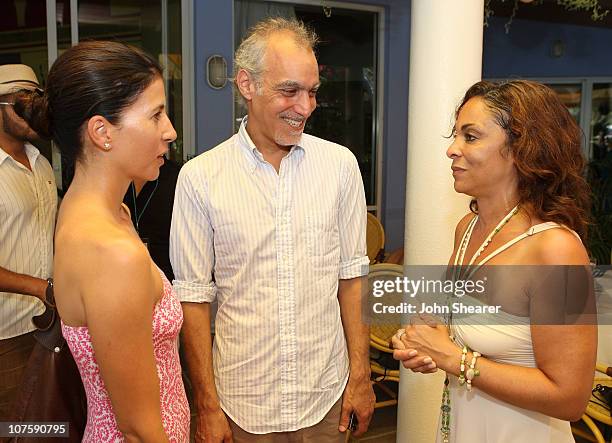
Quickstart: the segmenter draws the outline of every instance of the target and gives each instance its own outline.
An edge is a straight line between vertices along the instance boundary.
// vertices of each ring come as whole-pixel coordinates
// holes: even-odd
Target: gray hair
[[[234,84],[238,72],[243,69],[250,74],[254,81],[259,94],[262,86],[262,77],[264,70],[264,58],[268,40],[271,35],[278,32],[286,32],[292,34],[295,42],[298,46],[314,51],[318,38],[315,32],[301,21],[294,19],[289,19],[281,17],[272,17],[261,21],[249,29],[246,37],[241,43],[235,53],[234,62]],[[236,87],[236,98],[239,103],[246,107],[245,99]]]

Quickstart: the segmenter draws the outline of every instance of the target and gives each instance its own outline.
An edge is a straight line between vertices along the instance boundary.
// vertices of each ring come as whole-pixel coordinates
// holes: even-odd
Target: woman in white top
[[[449,327],[422,318],[398,332],[392,340],[396,349],[394,356],[415,372],[435,372],[438,367],[447,373],[442,403],[438,437],[439,442],[573,442],[568,421],[580,419],[589,399],[596,355],[596,326],[584,321],[571,324],[551,324],[558,321],[534,320],[534,313],[545,319],[552,310],[558,313],[557,289],[546,291],[532,289],[555,271],[567,276],[567,268],[587,269],[589,258],[581,240],[585,238],[589,203],[588,188],[583,177],[584,160],[581,154],[580,129],[555,93],[546,86],[531,81],[512,81],[501,84],[478,82],[468,90],[457,110],[452,143],[446,152],[452,163],[455,191],[472,196],[471,211],[456,226],[454,250],[449,263],[463,276],[482,271],[481,265],[530,265],[506,269],[528,269],[521,273],[523,282],[511,277],[487,293],[485,304],[502,306],[497,314],[454,317]],[[583,310],[593,309],[585,304]]]

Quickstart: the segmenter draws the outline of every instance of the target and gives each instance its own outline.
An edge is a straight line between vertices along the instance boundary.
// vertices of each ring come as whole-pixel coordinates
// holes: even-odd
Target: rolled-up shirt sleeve
[[[366,238],[367,209],[362,178],[356,158],[351,154],[345,170],[344,188],[342,191],[339,210],[340,262],[339,279],[349,279],[363,276],[368,274],[369,259],[367,255]]]
[[[170,259],[175,275],[173,286],[181,302],[209,303],[214,301],[218,292],[212,276],[214,266],[213,231],[207,207],[206,188],[204,177],[200,176],[193,163],[188,162],[181,170],[177,181],[171,226],[170,235]]]

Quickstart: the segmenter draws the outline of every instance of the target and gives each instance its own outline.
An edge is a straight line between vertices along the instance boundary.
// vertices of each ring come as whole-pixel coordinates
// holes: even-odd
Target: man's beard
[[[291,126],[288,123],[286,127],[276,132],[274,139],[275,143],[281,146],[292,146],[298,143],[301,137],[303,132],[303,128],[301,129],[292,130]],[[299,121],[299,120],[303,120],[305,125],[306,118],[292,113],[286,112],[288,113],[282,113],[278,116],[281,120],[285,117]]]
[[[37,133],[30,128],[25,123],[21,125],[14,121],[14,117],[9,115],[5,106],[2,106],[2,128],[3,132],[12,137],[23,142],[28,142],[33,143],[41,140],[40,139]]]
[[[290,133],[283,133],[283,131],[279,131],[274,137],[275,143],[280,146],[292,146],[298,143],[302,135],[302,131],[290,131]]]

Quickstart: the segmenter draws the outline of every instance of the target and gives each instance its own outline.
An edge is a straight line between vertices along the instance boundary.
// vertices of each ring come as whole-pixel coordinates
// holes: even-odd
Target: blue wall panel
[[[506,18],[491,18],[484,34],[483,78],[529,77],[567,77],[608,76],[612,75],[612,29],[539,22],[527,20],[514,20],[511,25],[509,34],[505,33]],[[560,57],[553,57],[552,48],[556,41],[563,42],[564,54]]]
[[[228,61],[228,75],[231,75],[233,52],[233,0],[194,0],[194,29],[195,47],[194,54],[196,97],[195,103],[196,113],[196,154],[206,151],[232,135],[233,130],[232,121],[233,110],[232,105],[233,95],[230,81],[222,90],[215,90],[208,85],[206,79],[206,60],[212,55],[222,55]]]

